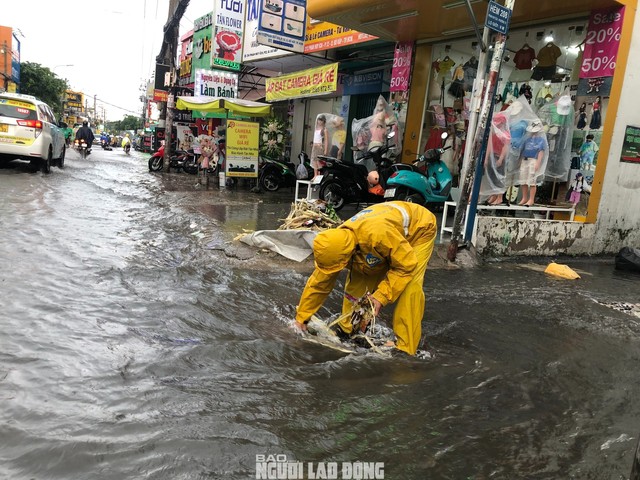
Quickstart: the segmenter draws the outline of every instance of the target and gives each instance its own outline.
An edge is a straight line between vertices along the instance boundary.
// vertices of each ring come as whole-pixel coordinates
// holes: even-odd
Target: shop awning
[[[176,108],[182,110],[193,110],[202,112],[223,114],[227,113],[238,115],[253,117],[263,117],[271,115],[271,105],[269,104],[247,100],[205,96],[196,97],[186,96],[177,96]]]

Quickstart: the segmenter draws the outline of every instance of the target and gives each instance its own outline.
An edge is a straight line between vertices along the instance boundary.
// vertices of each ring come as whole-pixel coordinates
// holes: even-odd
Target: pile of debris
[[[315,201],[302,200],[293,203],[289,215],[282,221],[284,222],[277,230],[317,230],[319,231],[339,226],[342,222],[331,205],[319,200]]]

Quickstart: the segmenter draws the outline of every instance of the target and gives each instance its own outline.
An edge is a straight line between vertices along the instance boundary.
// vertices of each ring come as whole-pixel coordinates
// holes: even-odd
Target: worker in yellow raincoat
[[[343,314],[349,313],[353,307],[350,298],[360,298],[369,291],[376,316],[382,306],[397,302],[393,316],[393,329],[397,339],[396,348],[412,356],[416,353],[421,336],[421,323],[424,312],[425,298],[423,290],[423,281],[427,265],[433,250],[437,229],[435,216],[426,208],[416,204],[394,201],[371,206],[358,213],[337,228],[324,231],[316,236],[313,247],[316,268],[307,282],[298,305],[295,324],[301,331],[306,331],[306,322],[318,311],[333,288],[340,272],[345,268],[349,269],[345,289],[345,298],[343,302]],[[351,334],[352,327],[349,317],[345,318],[339,325],[344,333]]]

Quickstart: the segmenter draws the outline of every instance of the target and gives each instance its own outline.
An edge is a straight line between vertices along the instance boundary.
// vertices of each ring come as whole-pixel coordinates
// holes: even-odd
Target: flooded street
[[[312,263],[300,264],[234,244],[232,239],[245,230],[273,229],[288,212],[294,192],[255,195],[244,188],[195,189],[195,175],[148,173],[145,155],[95,150],[86,162],[70,151],[64,169],[53,168],[50,175],[29,172],[27,166],[11,164],[0,169],[0,434],[0,479],[256,479],[256,456],[284,455],[292,462],[384,462],[384,479],[620,479],[628,477],[640,429],[640,383],[636,380],[640,362],[640,318],[600,304],[612,302],[640,303],[640,276],[614,272],[612,261],[576,260],[582,279],[574,282],[555,280],[529,265],[502,262],[469,269],[429,269],[426,276],[427,310],[423,327],[433,360],[382,359],[372,355],[347,356],[300,340],[289,326]],[[337,312],[342,298],[336,289],[320,314],[325,318]]]

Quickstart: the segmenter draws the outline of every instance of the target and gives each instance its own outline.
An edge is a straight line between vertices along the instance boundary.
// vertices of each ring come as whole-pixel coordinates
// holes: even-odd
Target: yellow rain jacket
[[[337,228],[353,231],[355,242],[355,252],[346,266],[351,271],[345,291],[356,298],[362,296],[368,289],[374,292],[372,296],[384,306],[397,301],[410,283],[415,283],[411,297],[411,303],[403,306],[398,304],[394,313],[394,330],[398,336],[397,320],[403,323],[409,323],[412,331],[419,330],[424,308],[424,295],[422,291],[422,282],[427,263],[431,254],[437,231],[436,218],[429,210],[416,204],[403,202],[388,202],[371,206],[358,213]],[[307,282],[298,306],[296,320],[301,323],[306,322],[322,305],[334,286],[341,270],[327,274],[317,265]],[[413,355],[420,337],[411,339],[411,346],[402,349]],[[342,245],[331,245],[337,256],[347,253]],[[350,307],[349,301],[344,301],[343,314]],[[341,325],[345,331],[350,331],[349,325]],[[397,316],[403,316],[405,320],[398,320]],[[346,247],[353,251],[351,244]],[[417,297],[422,297],[421,305]],[[314,243],[314,250],[319,246]]]

